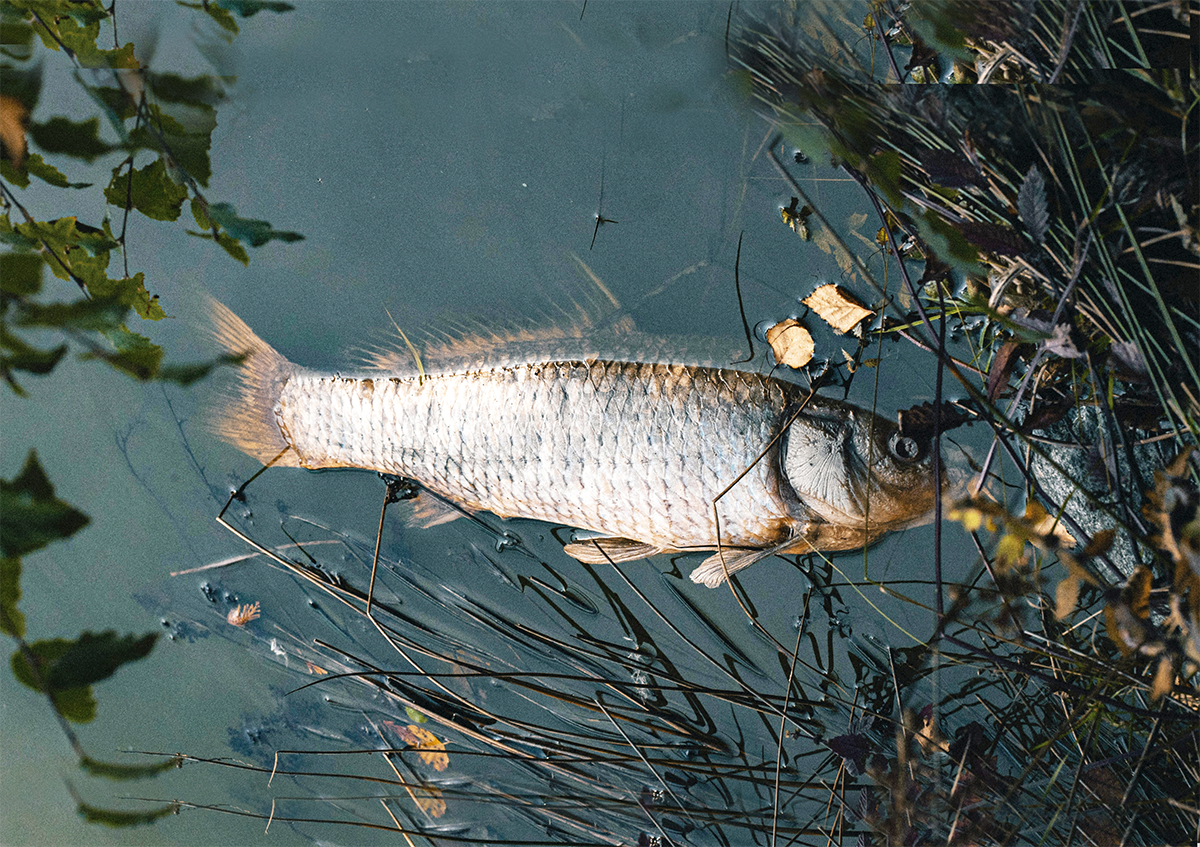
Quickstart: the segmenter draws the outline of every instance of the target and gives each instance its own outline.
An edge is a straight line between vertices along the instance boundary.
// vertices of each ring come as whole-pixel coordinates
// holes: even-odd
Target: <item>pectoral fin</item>
[[[440,525],[464,517],[465,511],[423,491],[412,500],[412,510],[408,518],[410,525],[420,528],[427,528]]]
[[[779,552],[778,548],[752,549],[725,548],[704,560],[689,576],[693,582],[715,588],[725,582],[727,575],[731,575]]]
[[[642,559],[660,552],[662,548],[623,537],[608,536],[591,538],[567,544],[564,548],[564,552],[582,562],[589,564],[617,563]]]

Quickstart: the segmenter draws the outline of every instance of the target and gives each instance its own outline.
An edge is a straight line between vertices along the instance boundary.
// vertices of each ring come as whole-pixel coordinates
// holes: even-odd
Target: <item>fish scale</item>
[[[711,501],[756,459],[781,426],[785,407],[796,399],[788,384],[746,373],[655,364],[596,361],[533,364],[479,372],[396,378],[331,376],[299,369],[285,384],[275,413],[304,467],[367,467],[414,479],[469,508],[581,526],[616,536],[655,539],[660,545],[675,548],[711,546],[717,542]],[[766,546],[782,540],[788,530],[776,445],[720,502],[722,542],[734,546]],[[708,437],[714,430],[738,434],[733,440]]]

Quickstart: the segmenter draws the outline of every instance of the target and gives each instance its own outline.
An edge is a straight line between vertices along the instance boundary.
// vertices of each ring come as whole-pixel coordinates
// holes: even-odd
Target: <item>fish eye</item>
[[[922,451],[917,441],[912,438],[895,433],[889,441],[888,448],[892,457],[898,461],[905,463],[913,462],[920,458]]]

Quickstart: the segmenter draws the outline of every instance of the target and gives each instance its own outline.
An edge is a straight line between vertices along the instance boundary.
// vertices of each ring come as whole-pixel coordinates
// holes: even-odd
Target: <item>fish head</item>
[[[789,426],[782,452],[782,468],[788,482],[806,511],[829,524],[868,531],[873,539],[878,533],[926,523],[933,509],[935,492],[931,438],[902,435],[896,424],[859,407],[828,400],[808,404]]]

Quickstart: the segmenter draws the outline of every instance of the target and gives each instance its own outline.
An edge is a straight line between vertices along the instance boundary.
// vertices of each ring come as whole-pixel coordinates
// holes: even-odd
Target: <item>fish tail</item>
[[[209,302],[212,335],[229,354],[242,357],[237,373],[237,383],[226,386],[206,417],[206,427],[211,433],[259,461],[284,466],[299,466],[299,458],[294,450],[287,450],[289,445],[278,424],[275,409],[285,383],[297,368],[260,338],[226,306],[210,297]]]

